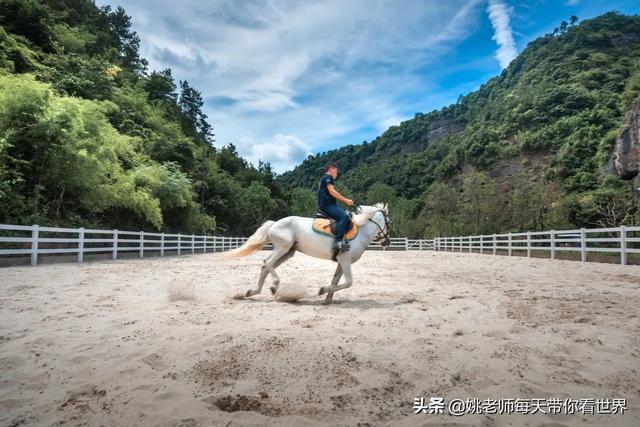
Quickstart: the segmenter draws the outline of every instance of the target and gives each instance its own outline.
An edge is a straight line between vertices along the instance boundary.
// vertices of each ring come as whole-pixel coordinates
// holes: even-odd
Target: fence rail
[[[112,260],[117,260],[120,254],[137,252],[140,259],[153,253],[162,256],[169,252],[174,252],[179,255],[188,254],[226,251],[242,245],[247,239],[242,237],[213,236],[186,234],[153,233],[141,231],[101,230],[96,229],[44,227],[38,225],[26,226],[18,225],[0,224],[0,257],[20,255],[30,255],[32,266],[37,265],[39,256],[44,255],[75,254],[78,262],[83,262],[86,254],[110,254]]]
[[[434,249],[438,251],[448,251],[471,252],[476,251],[495,254],[499,251],[504,251],[510,256],[519,251],[525,252],[529,258],[536,251],[548,252],[551,259],[555,259],[558,252],[572,252],[580,254],[582,262],[586,262],[589,253],[609,253],[618,254],[621,264],[626,265],[630,254],[640,254],[640,226],[616,227],[591,229],[555,230],[536,232],[513,233],[471,236],[441,237],[434,238]]]
[[[122,253],[137,253],[140,258],[153,254],[163,256],[169,252],[179,255],[226,251],[240,246],[247,241],[246,237],[211,236],[203,235],[156,233],[139,231],[104,230],[96,229],[48,227],[36,225],[27,226],[21,225],[0,224],[0,257],[30,256],[31,265],[36,266],[41,255],[76,255],[78,262],[83,262],[86,254],[110,254],[111,260],[117,260]],[[426,240],[402,238],[391,238],[390,250],[422,250],[433,249],[433,240]],[[380,245],[374,242],[368,247],[372,249],[381,249]],[[272,249],[272,244],[267,244],[264,249]]]

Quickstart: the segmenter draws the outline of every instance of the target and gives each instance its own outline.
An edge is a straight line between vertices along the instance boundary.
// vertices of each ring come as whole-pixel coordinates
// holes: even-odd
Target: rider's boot
[[[349,249],[349,244],[346,240],[342,239],[343,240],[336,241],[334,244],[334,249],[335,249],[339,252],[347,252]]]

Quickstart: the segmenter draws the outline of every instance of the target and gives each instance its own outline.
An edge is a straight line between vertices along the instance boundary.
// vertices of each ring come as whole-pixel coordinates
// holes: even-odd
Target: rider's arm
[[[327,187],[328,192],[335,198],[341,201],[349,206],[353,206],[353,201],[350,199],[343,197],[335,188],[332,184],[328,184]]]

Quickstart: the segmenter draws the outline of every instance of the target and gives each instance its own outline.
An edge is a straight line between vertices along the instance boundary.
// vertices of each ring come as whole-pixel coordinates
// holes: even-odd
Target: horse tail
[[[270,220],[262,224],[248,239],[243,245],[230,251],[224,252],[223,257],[241,257],[249,255],[260,250],[269,240],[268,234],[269,230],[276,222]]]

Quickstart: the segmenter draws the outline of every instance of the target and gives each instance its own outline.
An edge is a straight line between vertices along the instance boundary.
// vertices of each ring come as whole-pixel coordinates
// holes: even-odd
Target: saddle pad
[[[319,233],[336,238],[332,232],[331,228],[331,224],[336,221],[332,220],[323,218],[317,218],[313,220],[312,226],[313,230]],[[351,229],[347,231],[344,238],[348,241],[353,240],[357,236],[358,232],[358,226],[352,223]]]

